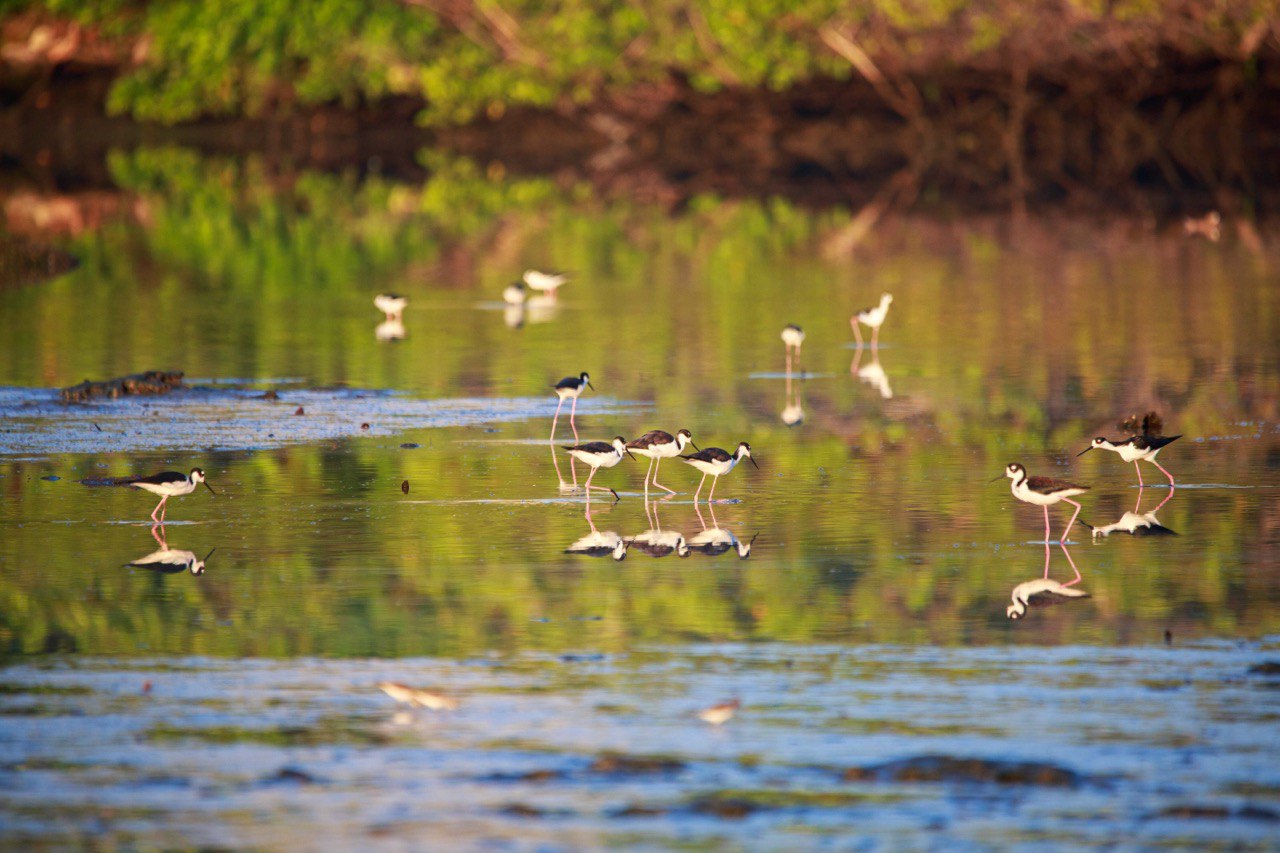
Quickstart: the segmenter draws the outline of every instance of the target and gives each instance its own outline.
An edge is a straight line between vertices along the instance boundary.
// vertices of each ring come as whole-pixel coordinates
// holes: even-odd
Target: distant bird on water
[[[730,720],[741,707],[741,701],[736,698],[713,705],[701,710],[697,714],[698,718],[712,725],[718,726]]]
[[[864,324],[872,329],[871,349],[878,348],[878,332],[880,327],[886,319],[888,310],[893,300],[893,296],[888,293],[883,293],[877,306],[869,307],[856,312],[851,319],[851,324],[859,349],[863,346],[859,327],[859,323]]]
[[[517,281],[507,286],[502,293],[503,302],[510,305],[522,305],[526,302],[528,295],[524,281]]]
[[[801,346],[805,339],[805,333],[798,325],[789,324],[783,328],[780,336],[786,348],[786,372],[789,376],[792,371],[792,352],[794,351],[796,366],[799,364]]]
[[[377,684],[379,689],[398,702],[435,711],[444,710],[456,710],[460,704],[458,699],[436,691],[410,687],[402,683],[390,681],[382,681]]]
[[[754,467],[759,467],[752,457],[750,445],[741,441],[732,455],[719,447],[710,447],[695,454],[679,456],[684,461],[704,474],[695,493],[695,504],[698,500],[707,475],[714,477],[707,501],[711,502],[719,476],[729,473],[744,458],[750,459]]]
[[[384,293],[376,296],[374,300],[374,305],[385,314],[387,321],[396,321],[401,319],[403,311],[407,305],[407,297],[392,293]]]
[[[1157,454],[1165,447],[1178,439],[1182,435],[1166,436],[1158,435],[1163,425],[1159,416],[1156,412],[1149,412],[1141,420],[1140,425],[1137,416],[1130,417],[1121,427],[1135,433],[1127,439],[1116,441],[1100,436],[1093,439],[1089,447],[1077,454],[1078,457],[1093,449],[1106,449],[1117,453],[1123,461],[1134,463],[1138,476],[1140,488],[1144,486],[1139,461],[1148,461],[1162,471],[1168,479],[1171,489],[1175,486],[1174,477],[1156,461]]]
[[[189,475],[178,472],[168,471],[147,477],[127,480],[124,484],[162,496],[151,515],[152,520],[159,523],[164,520],[164,509],[168,498],[192,493],[201,482],[213,494],[217,494],[206,481],[204,471],[199,468],[193,468]],[[160,517],[155,516],[160,511]]]
[[[579,439],[574,420],[577,399],[587,387],[594,388],[590,383],[588,373],[583,372],[577,377],[564,377],[553,388],[558,397],[557,409],[553,419],[552,431],[550,440],[554,442],[557,420],[564,400],[569,398],[573,401],[571,407],[570,421],[575,440]]]
[[[523,282],[533,289],[554,295],[558,289],[568,281],[569,275],[563,272],[546,272],[528,268],[523,274]]]
[[[1025,467],[1018,463],[1010,463],[1006,467],[1004,476],[1012,480],[1011,491],[1014,497],[1022,501],[1044,507],[1046,543],[1050,539],[1050,529],[1048,507],[1061,501],[1065,501],[1075,506],[1076,510],[1063,533],[1060,542],[1065,542],[1070,529],[1081,510],[1081,505],[1070,498],[1088,491],[1089,487],[1078,485],[1065,481],[1043,477],[1028,477]],[[1002,479],[996,476],[991,482]]]

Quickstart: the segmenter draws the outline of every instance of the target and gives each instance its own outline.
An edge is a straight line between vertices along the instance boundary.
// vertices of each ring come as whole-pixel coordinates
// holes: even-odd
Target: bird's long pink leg
[[[1045,555],[1044,572],[1043,577],[1048,580],[1049,574],[1050,552],[1050,545],[1048,540],[1045,541]]]
[[[1135,469],[1137,473],[1139,481],[1140,489],[1144,487],[1144,484],[1140,469],[1139,462],[1135,459]]]
[[[859,322],[856,315],[851,318],[851,325],[855,334],[857,349],[860,350],[863,348],[863,343],[860,332],[859,326]]]
[[[656,457],[653,474],[653,484],[656,488],[660,488],[673,495],[677,494],[677,492],[669,487],[663,486],[657,482],[656,477],[661,459]]]
[[[153,511],[151,515],[152,520],[158,523],[163,523],[163,512],[160,518],[156,518],[156,513],[160,511],[165,505],[168,496],[164,495]]]
[[[1140,486],[1137,501],[1136,500],[1134,512],[1138,514],[1143,494],[1144,488],[1141,484]]]
[[[1165,474],[1169,480],[1171,489],[1174,487],[1175,483],[1173,476],[1154,459],[1150,459],[1149,461]]]
[[[647,504],[649,489],[649,480],[652,473],[656,458],[651,457],[650,462],[646,471],[644,486],[644,498]]]
[[[1050,540],[1050,527],[1048,511],[1048,506],[1046,505],[1042,508],[1044,509],[1045,521],[1046,528],[1045,529],[1046,545]]]
[[[163,526],[155,523],[151,529],[151,533],[153,537],[157,542],[161,548],[167,550],[167,542],[157,531],[163,531]]]
[[[1061,543],[1065,543],[1070,529],[1078,516],[1082,508],[1078,502],[1073,501],[1068,498],[1064,498],[1065,501],[1074,505],[1076,509],[1063,534],[1059,542]]]
[[[706,475],[705,472],[695,493],[695,507],[699,499],[701,489],[705,482]]]
[[[1158,512],[1173,496],[1177,488],[1171,485],[1169,493],[1150,513],[1153,515]]]
[[[792,349],[790,345],[787,345],[786,350],[786,375],[789,377],[792,371]]]
[[[575,395],[571,408],[570,422],[575,436],[575,441],[580,441],[574,420],[574,416],[576,412],[576,406],[577,398]]]
[[[563,402],[563,397],[559,398],[556,411],[553,417],[553,422],[550,441],[554,442],[558,415],[561,409]]]
[[[161,512],[160,519],[161,523],[163,523],[165,519],[167,510],[167,495],[162,499],[160,508]]]
[[[878,336],[879,326],[873,327],[871,349],[876,350],[878,349]]]
[[[803,377],[803,371],[801,365],[801,345],[798,344],[795,349],[795,360],[796,370],[799,375]]]
[[[718,474],[713,479],[713,484],[709,492],[708,499],[707,499],[709,506],[713,501],[714,489],[718,483]]]

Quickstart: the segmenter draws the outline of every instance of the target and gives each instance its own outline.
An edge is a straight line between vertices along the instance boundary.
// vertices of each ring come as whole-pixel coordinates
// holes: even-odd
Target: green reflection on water
[[[751,555],[652,559],[634,549],[623,563],[562,553],[591,529],[580,502],[518,503],[559,497],[548,448],[499,440],[545,438],[549,420],[238,452],[0,458],[0,645],[11,653],[286,655],[460,655],[525,648],[625,650],[641,642],[717,639],[954,644],[998,642],[1121,643],[1205,635],[1254,636],[1277,631],[1278,339],[1274,257],[1230,239],[1217,246],[1131,226],[1055,221],[888,219],[852,254],[836,251],[858,223],[847,211],[809,212],[785,202],[698,200],[677,215],[541,180],[492,178],[470,163],[425,156],[433,175],[420,186],[346,176],[272,174],[259,164],[205,159],[181,150],[151,150],[113,157],[113,173],[138,215],[75,240],[82,268],[52,283],[0,291],[0,383],[49,387],[155,367],[184,369],[188,376],[400,389],[425,398],[536,396],[560,376],[588,369],[601,394],[645,404],[635,415],[581,417],[584,439],[688,427],[701,447],[750,441],[763,468],[735,470],[716,492],[743,502],[715,508],[720,525],[754,546]],[[1159,515],[1179,536],[1151,540],[1115,534],[1095,545],[1079,527],[1070,553],[1092,598],[1009,622],[1003,616],[1011,587],[1042,573],[1042,516],[988,481],[1009,461],[1093,484],[1082,518],[1105,525],[1133,507],[1135,472],[1112,455],[1071,456],[1125,415],[1153,405],[1185,437],[1160,458],[1185,484]],[[104,521],[143,521],[154,502],[130,490],[83,488],[74,479],[204,465],[222,496],[191,495],[171,505],[168,544],[200,553],[218,547],[205,576],[158,576],[121,567],[156,547],[145,527]],[[495,303],[502,287],[529,266],[561,266],[576,273],[555,309],[509,329]],[[851,375],[849,314],[885,292],[896,295],[878,362],[893,393]],[[629,537],[651,527],[630,462],[598,478],[630,494],[614,508],[594,501],[596,527]],[[697,478],[669,461],[661,478],[685,494],[658,509],[661,525],[692,538],[704,525],[687,500]],[[377,341],[372,295],[387,288],[410,295],[403,342]],[[807,329],[802,364],[814,377],[786,388],[779,330],[788,321]],[[1069,563],[1054,549],[1050,573],[1069,580]],[[1144,510],[1167,495],[1149,489]],[[1051,509],[1055,532],[1069,517]]]

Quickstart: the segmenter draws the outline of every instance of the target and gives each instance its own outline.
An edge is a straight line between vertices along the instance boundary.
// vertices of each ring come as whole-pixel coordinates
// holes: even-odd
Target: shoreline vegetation
[[[316,0],[302,12],[284,0],[255,0],[228,9],[213,0],[143,3],[120,0],[16,2],[0,18],[0,156],[0,192],[20,174],[53,185],[106,186],[110,149],[177,144],[213,154],[268,153],[293,168],[367,171],[421,180],[420,149],[441,148],[505,173],[555,175],[644,201],[679,206],[700,195],[792,198],[804,204],[893,207],[928,205],[1019,212],[1047,207],[1182,216],[1217,209],[1229,216],[1266,217],[1280,200],[1280,1],[1114,0],[1004,0],[984,4],[966,0],[893,0],[714,3],[709,0],[548,6],[510,0],[410,0],[374,3]]]

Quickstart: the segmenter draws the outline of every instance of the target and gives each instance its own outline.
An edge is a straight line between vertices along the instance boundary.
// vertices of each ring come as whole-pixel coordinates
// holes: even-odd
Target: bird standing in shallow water
[[[674,437],[665,431],[653,430],[626,444],[629,450],[651,459],[646,475],[644,485],[646,497],[651,475],[654,487],[662,489],[674,495],[675,491],[667,487],[661,486],[656,480],[657,470],[662,458],[672,458],[681,454],[687,445],[691,445],[697,450],[697,445],[692,443],[690,430],[682,429]]]
[[[866,324],[873,330],[872,334],[871,349],[878,348],[878,331],[886,318],[889,307],[893,300],[893,295],[884,292],[881,297],[879,305],[859,310],[851,319],[851,324],[859,349],[863,346],[859,327],[859,323]]]
[[[700,710],[697,714],[698,718],[712,725],[718,726],[726,722],[733,717],[736,712],[741,706],[741,701],[735,698]]]
[[[805,339],[805,334],[799,325],[789,324],[781,331],[781,337],[786,349],[786,373],[789,377],[792,371],[792,352],[794,349],[796,366],[799,367],[800,352],[801,346]]]
[[[555,296],[558,288],[568,281],[568,274],[561,272],[545,272],[528,268],[523,274],[523,281],[532,289]]]
[[[572,446],[563,447],[571,456],[586,463],[592,469],[584,486],[588,499],[592,489],[610,492],[616,500],[620,499],[616,491],[611,488],[590,485],[592,480],[599,468],[610,468],[616,466],[621,460],[624,454],[630,456],[625,439],[618,435],[609,443],[598,441]]]
[[[401,320],[403,311],[407,305],[407,297],[392,293],[384,293],[376,296],[374,300],[375,307],[384,312],[387,321],[396,321]]]
[[[1176,486],[1173,476],[1156,461],[1157,454],[1165,447],[1178,439],[1182,435],[1168,436],[1159,435],[1162,424],[1158,415],[1154,412],[1150,412],[1141,420],[1141,432],[1137,431],[1136,415],[1122,426],[1137,433],[1119,442],[1100,436],[1093,439],[1090,446],[1076,455],[1081,456],[1093,449],[1105,449],[1115,452],[1126,462],[1133,462],[1138,475],[1140,490],[1144,487],[1139,461],[1147,461],[1156,466],[1168,478],[1171,490]]]
[[[152,520],[158,523],[164,520],[164,507],[169,497],[191,494],[202,482],[212,494],[216,494],[205,478],[205,474],[201,468],[193,468],[188,476],[171,470],[147,477],[128,480],[125,484],[161,496],[161,500],[151,514]],[[157,511],[161,513],[158,519],[156,515]]]
[[[573,400],[571,408],[570,421],[575,440],[579,439],[574,418],[576,411],[576,401],[586,387],[595,388],[590,383],[587,372],[583,372],[577,377],[566,377],[560,380],[553,388],[558,397],[557,411],[553,417],[553,423],[550,441],[554,441],[557,420],[564,400],[569,399]]]
[[[1077,485],[1065,481],[1042,477],[1028,477],[1025,467],[1018,463],[1010,463],[1006,468],[1004,476],[1012,480],[1011,491],[1014,497],[1022,501],[1044,507],[1046,543],[1050,537],[1050,529],[1048,507],[1061,501],[1065,501],[1075,506],[1076,510],[1058,542],[1065,543],[1069,531],[1081,510],[1081,505],[1070,498],[1088,491],[1089,487]],[[1001,477],[996,477],[990,482],[994,482]]]
[[[741,441],[732,455],[720,448],[710,447],[697,453],[679,457],[698,470],[702,472],[703,476],[695,493],[695,505],[699,498],[701,489],[705,482],[706,476],[711,475],[714,479],[708,498],[708,504],[712,501],[714,490],[719,477],[730,472],[742,458],[748,458],[758,470],[758,465],[752,457],[750,445]]]

